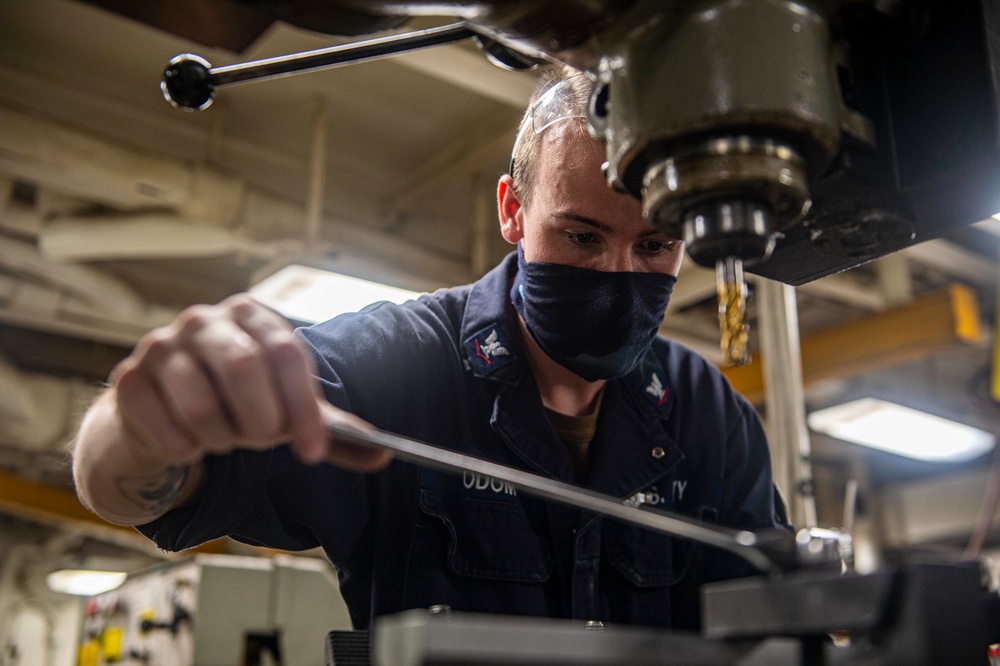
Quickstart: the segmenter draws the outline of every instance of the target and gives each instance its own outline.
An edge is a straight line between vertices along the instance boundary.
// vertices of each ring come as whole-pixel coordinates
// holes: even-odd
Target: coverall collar
[[[500,263],[472,286],[467,300],[461,328],[461,338],[466,355],[466,360],[476,376],[513,385],[518,383],[527,366],[523,356],[515,312],[509,298],[508,291],[517,271],[517,252],[512,252]]]

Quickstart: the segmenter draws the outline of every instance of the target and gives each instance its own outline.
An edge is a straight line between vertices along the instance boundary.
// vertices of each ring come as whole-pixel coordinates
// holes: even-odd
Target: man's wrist
[[[170,467],[189,467],[198,461],[190,456],[185,458],[172,455],[161,445],[150,437],[139,425],[133,423],[127,418],[118,404],[117,393],[117,388],[112,387],[108,392],[107,396],[108,400],[104,407],[110,410],[109,416],[117,430],[117,439],[122,442],[131,455],[145,469],[164,469]]]
[[[191,501],[200,485],[203,475],[199,461],[172,459],[165,451],[130,427],[119,408],[113,387],[101,396],[94,404],[81,425],[77,447],[84,443],[84,450],[75,451],[74,469],[78,482],[78,490],[82,501],[105,519],[118,524],[140,524],[157,518],[176,506]]]
[[[135,474],[116,473],[112,480],[119,494],[124,499],[140,513],[154,518],[163,514],[181,502],[184,498],[192,468],[188,465],[172,465],[160,470]]]

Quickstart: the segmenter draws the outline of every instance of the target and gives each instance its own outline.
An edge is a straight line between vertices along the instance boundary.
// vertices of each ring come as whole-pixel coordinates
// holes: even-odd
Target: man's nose
[[[605,254],[602,270],[609,272],[633,272],[637,270],[635,262],[635,258],[630,249],[616,249]]]

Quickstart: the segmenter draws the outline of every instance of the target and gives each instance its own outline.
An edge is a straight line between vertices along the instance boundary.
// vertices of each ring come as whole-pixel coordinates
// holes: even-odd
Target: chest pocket
[[[511,502],[501,502],[465,497],[459,497],[424,489],[420,493],[420,507],[423,513],[441,522],[448,532],[447,563],[450,571],[458,575],[497,581],[536,583],[546,581],[553,572],[554,562],[549,545],[533,531],[520,504]]]
[[[605,527],[605,548],[608,560],[627,580],[637,587],[648,588],[671,586],[680,581],[689,570],[695,551],[699,549],[699,545],[689,540],[675,537],[618,521],[609,521]],[[711,523],[717,522],[717,511],[712,507],[701,507],[696,514],[699,519]]]

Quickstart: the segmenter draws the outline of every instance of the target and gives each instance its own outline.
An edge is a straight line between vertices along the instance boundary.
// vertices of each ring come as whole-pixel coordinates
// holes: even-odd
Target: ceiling
[[[185,113],[166,104],[157,86],[165,65],[175,54],[193,52],[221,65],[328,46],[338,39],[257,18],[190,14],[179,28],[176,14],[192,3],[146,2],[142,22],[111,10],[131,3],[60,0],[5,0],[0,6],[0,362],[0,387],[12,393],[8,418],[23,425],[0,432],[0,467],[21,476],[65,487],[69,481],[64,450],[76,419],[109,371],[141,334],[191,303],[217,301],[295,260],[422,291],[474,280],[509,250],[495,229],[495,180],[506,167],[518,117],[534,83],[533,75],[499,70],[466,43],[311,74],[221,88],[214,104],[204,113]],[[796,289],[802,338],[885,313],[956,281],[972,288],[986,334],[980,342],[950,340],[922,350],[917,357],[872,359],[869,371],[834,372],[807,387],[806,401],[815,406],[866,392],[893,392],[936,405],[990,429],[988,325],[994,316],[998,237],[989,223]],[[878,484],[983,468],[986,460],[945,468],[909,463],[814,437],[814,461],[836,495],[845,476],[858,475],[858,464]],[[714,274],[685,264],[664,331],[718,361]],[[194,4],[222,10],[235,4],[221,0]]]

